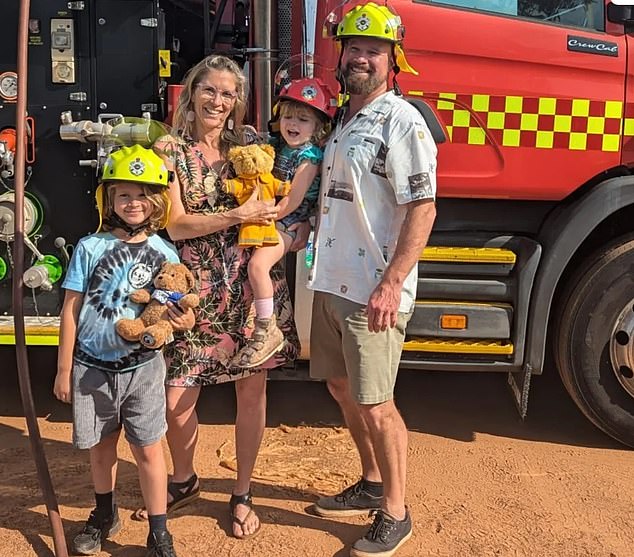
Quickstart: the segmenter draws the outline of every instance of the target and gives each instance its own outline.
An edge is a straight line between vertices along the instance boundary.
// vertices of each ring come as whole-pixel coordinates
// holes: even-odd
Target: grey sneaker
[[[315,513],[323,517],[342,517],[363,514],[367,514],[371,511],[380,509],[382,500],[382,496],[374,496],[364,490],[363,478],[361,480],[345,489],[340,493],[333,496],[321,498],[314,506]]]
[[[364,537],[355,542],[350,552],[350,557],[390,557],[395,554],[400,547],[411,537],[412,531],[411,516],[406,508],[406,515],[404,519],[400,521],[395,519],[383,510],[376,511],[374,521],[369,530]]]
[[[97,509],[93,509],[81,533],[76,536],[73,541],[73,550],[74,554],[83,555],[92,555],[101,552],[102,541],[113,536],[121,530],[121,524],[118,513],[117,507],[115,506],[114,512],[111,516],[103,517],[97,513]]]
[[[278,328],[275,315],[270,318],[264,319],[256,318],[253,333],[246,346],[241,349],[232,361],[232,365],[237,368],[246,369],[257,367],[261,365],[265,362],[272,356],[283,348],[285,340],[282,331]]]

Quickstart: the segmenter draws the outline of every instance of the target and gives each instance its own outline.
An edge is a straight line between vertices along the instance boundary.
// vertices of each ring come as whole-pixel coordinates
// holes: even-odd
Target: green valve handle
[[[4,279],[6,275],[7,271],[7,265],[3,258],[1,256],[0,258],[0,280]]]
[[[61,278],[63,270],[62,266],[58,258],[52,255],[45,255],[42,259],[38,261],[31,267],[24,272],[23,277],[23,283],[28,288],[41,288],[46,291],[50,291],[53,284]]]
[[[53,255],[45,255],[43,259],[37,264],[43,265],[47,268],[48,272],[49,279],[51,283],[55,283],[60,280],[63,272],[63,268],[61,263],[57,257]]]

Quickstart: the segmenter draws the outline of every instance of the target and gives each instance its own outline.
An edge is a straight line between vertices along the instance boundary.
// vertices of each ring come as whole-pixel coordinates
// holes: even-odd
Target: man
[[[335,496],[319,499],[314,511],[326,517],[355,515],[375,511],[374,522],[365,536],[352,545],[351,557],[391,556],[410,538],[413,525],[405,503],[407,430],[392,398],[407,323],[413,311],[417,281],[417,262],[429,236],[435,217],[435,187],[436,147],[422,116],[406,101],[389,89],[389,74],[400,70],[413,71],[406,63],[400,45],[404,31],[399,18],[386,7],[371,2],[351,9],[336,27],[336,38],[342,42],[339,66],[348,99],[329,141],[323,159],[319,222],[315,241],[316,251],[308,286],[315,291],[311,335],[311,376],[327,380],[328,389],[340,407],[361,459],[362,479]]]

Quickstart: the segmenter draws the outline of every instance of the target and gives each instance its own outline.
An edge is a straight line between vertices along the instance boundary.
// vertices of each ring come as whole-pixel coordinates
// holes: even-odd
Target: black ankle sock
[[[107,493],[96,493],[95,491],[95,496],[97,512],[102,516],[107,517],[114,515],[114,495],[112,491]]]
[[[160,515],[148,515],[149,526],[150,530],[150,534],[157,532],[163,531],[167,530],[166,524],[167,516],[165,513]]]
[[[373,482],[362,478],[363,486],[363,490],[367,493],[375,497],[383,497],[383,482]]]

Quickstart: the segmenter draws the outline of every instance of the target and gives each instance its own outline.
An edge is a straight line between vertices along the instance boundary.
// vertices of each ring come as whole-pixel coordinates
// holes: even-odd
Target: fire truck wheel
[[[562,296],[554,324],[554,349],[555,357],[564,386],[580,409],[597,427],[624,444],[634,447],[634,235],[630,234],[620,238],[588,258],[571,278]]]

